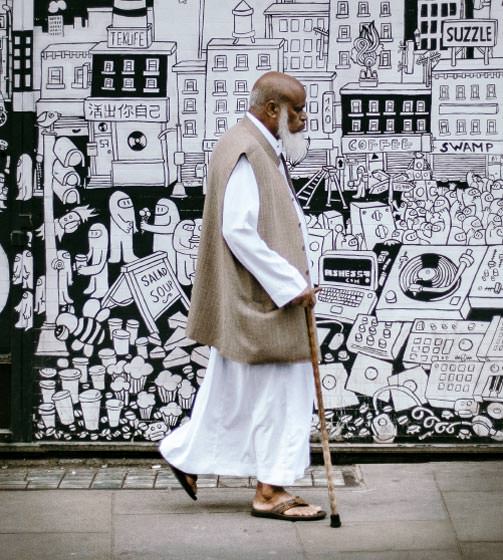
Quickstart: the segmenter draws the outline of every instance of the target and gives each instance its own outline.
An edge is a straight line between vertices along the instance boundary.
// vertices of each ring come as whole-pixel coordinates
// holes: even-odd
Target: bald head
[[[275,135],[277,135],[278,121],[282,106],[290,112],[296,108],[299,113],[299,108],[303,112],[305,101],[305,91],[302,83],[292,76],[281,72],[272,71],[264,74],[254,84],[250,97],[250,112],[256,117]]]

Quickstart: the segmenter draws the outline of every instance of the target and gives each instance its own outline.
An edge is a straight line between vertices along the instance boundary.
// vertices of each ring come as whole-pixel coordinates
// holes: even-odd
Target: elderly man
[[[326,512],[288,493],[284,488],[302,476],[309,463],[309,438],[314,392],[304,308],[315,305],[315,290],[311,287],[305,249],[306,227],[302,211],[297,203],[282,151],[292,163],[305,157],[307,146],[302,133],[306,122],[304,87],[294,77],[277,72],[268,72],[253,85],[248,114],[219,140],[211,157],[196,276],[189,315],[188,336],[211,347],[208,369],[196,400],[190,421],[166,437],[161,444],[160,451],[189,495],[196,500],[197,473],[256,477],[258,482],[251,512],[255,516],[294,520],[312,520],[325,518]]]

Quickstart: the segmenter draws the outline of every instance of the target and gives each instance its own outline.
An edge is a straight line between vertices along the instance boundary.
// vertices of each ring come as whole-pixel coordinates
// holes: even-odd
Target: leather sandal
[[[291,509],[297,507],[307,507],[310,505],[300,497],[296,496],[275,506],[270,510],[259,510],[253,507],[252,506],[251,515],[258,517],[294,521],[307,521],[320,520],[326,518],[326,512],[322,510],[319,511],[310,515],[303,516],[299,515],[288,515],[286,512]]]

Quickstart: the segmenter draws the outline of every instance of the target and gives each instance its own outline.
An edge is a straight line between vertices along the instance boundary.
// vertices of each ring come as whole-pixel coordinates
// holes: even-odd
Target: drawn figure
[[[37,280],[35,290],[35,307],[34,309],[36,314],[41,314],[45,313],[45,275],[41,275]]]
[[[21,276],[22,280],[22,285],[23,289],[33,290],[33,277],[34,273],[33,268],[33,256],[30,250],[25,250],[22,254],[22,272]]]
[[[74,300],[69,296],[68,287],[73,284],[73,279],[70,253],[63,250],[57,250],[57,257],[52,264],[53,268],[58,271],[58,300],[60,306],[72,304]]]
[[[89,207],[89,205],[75,207],[69,212],[65,214],[61,217],[54,220],[55,233],[59,242],[65,234],[72,233],[76,231],[80,225],[87,222],[91,217],[95,217],[97,213],[95,209]],[[44,224],[36,230],[37,236],[44,238]]]
[[[67,312],[59,314],[56,320],[55,336],[58,340],[65,341],[71,338],[71,349],[76,352],[82,351],[87,358],[93,355],[95,344],[101,344],[105,337],[105,332],[102,326],[102,322],[106,320],[110,314],[110,308],[101,309],[99,300],[94,298],[89,300],[84,304],[82,312],[83,316],[79,319],[74,313]]]
[[[17,253],[14,259],[12,275],[12,285],[18,285],[22,283],[22,276],[23,264],[22,260],[23,256],[22,253]]]
[[[16,173],[16,179],[18,191],[17,200],[27,201],[31,199],[33,194],[33,163],[29,154],[24,153],[19,158],[17,162]]]
[[[368,185],[368,173],[364,166],[358,166],[356,171],[357,177],[355,181],[351,181],[348,183],[350,187],[356,187],[356,193],[353,198],[357,199],[361,198],[365,198],[366,194],[366,190]]]
[[[176,266],[177,278],[182,285],[191,285],[195,271],[197,253],[199,244],[202,219],[196,219],[194,220],[182,220],[176,227],[173,238],[173,245],[176,252]]]
[[[176,227],[180,220],[179,212],[175,203],[167,198],[160,198],[156,205],[154,216],[154,223],[149,225],[147,221],[142,220],[140,224],[140,230],[153,233],[153,252],[159,251],[163,251],[167,253],[169,261],[174,271],[176,268],[176,253],[173,244],[173,235]]]
[[[4,308],[8,298],[10,288],[9,281],[10,274],[9,273],[9,262],[6,254],[2,246],[0,244],[0,314]]]
[[[135,221],[135,210],[131,199],[128,195],[121,191],[115,191],[111,196],[109,202],[109,207],[111,220],[110,225],[110,257],[109,262],[114,263],[118,263],[122,261],[128,263],[137,259],[133,250],[133,234],[138,232]]]
[[[8,186],[6,182],[5,174],[0,172],[0,212],[6,209],[7,208],[6,204],[8,197]]]
[[[25,291],[22,296],[22,298],[18,305],[13,308],[18,312],[18,320],[15,324],[15,328],[22,329],[26,331],[32,328],[33,324],[33,297],[31,292]]]
[[[95,298],[102,298],[108,290],[108,268],[107,264],[108,252],[108,233],[106,228],[103,224],[95,223],[90,228],[88,233],[89,247],[89,251],[87,255],[87,264],[83,266],[77,267],[77,274],[90,277],[90,281],[88,286],[83,293]]]

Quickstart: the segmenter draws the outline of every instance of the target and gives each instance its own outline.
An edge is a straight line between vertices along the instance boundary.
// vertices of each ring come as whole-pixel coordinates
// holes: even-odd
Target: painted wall
[[[502,2],[483,0],[434,1],[302,2],[187,0],[59,1],[6,3],[0,10],[1,69],[0,85],[10,122],[34,122],[26,148],[1,149],[8,163],[0,164],[0,180],[10,168],[9,191],[1,190],[2,245],[9,211],[30,212],[34,228],[18,248],[0,250],[0,310],[15,311],[14,329],[34,335],[34,439],[48,441],[156,441],[187,420],[199,385],[203,381],[209,350],[186,338],[185,327],[197,255],[208,160],[219,136],[244,116],[251,85],[263,71],[287,69],[306,85],[310,147],[307,159],[290,169],[309,228],[312,276],[322,288],[316,310],[323,360],[321,371],[331,437],[338,442],[385,443],[500,442],[503,438],[503,269],[503,126],[500,115],[503,96]],[[313,439],[318,422],[313,415]]]

